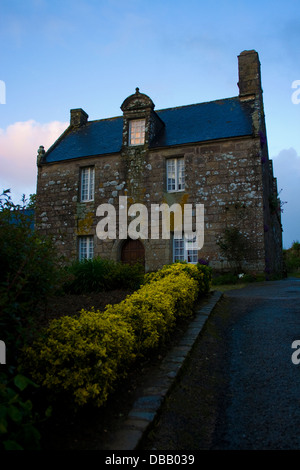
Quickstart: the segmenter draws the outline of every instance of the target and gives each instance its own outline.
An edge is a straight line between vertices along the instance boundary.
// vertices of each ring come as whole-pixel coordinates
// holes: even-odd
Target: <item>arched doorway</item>
[[[123,244],[121,250],[121,261],[128,264],[132,265],[138,262],[144,266],[145,266],[145,250],[143,245],[141,241],[139,240],[127,239]]]

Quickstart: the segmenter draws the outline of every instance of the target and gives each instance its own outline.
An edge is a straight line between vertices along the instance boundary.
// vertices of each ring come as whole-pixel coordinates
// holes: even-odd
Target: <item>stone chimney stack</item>
[[[238,57],[239,82],[238,83],[239,91],[239,95],[241,99],[249,99],[254,98],[262,93],[261,82],[261,78],[260,63],[258,53],[254,50],[247,51],[243,51]]]
[[[83,109],[79,108],[77,109],[71,109],[70,112],[70,125],[74,127],[79,127],[87,123],[88,117],[88,115]]]

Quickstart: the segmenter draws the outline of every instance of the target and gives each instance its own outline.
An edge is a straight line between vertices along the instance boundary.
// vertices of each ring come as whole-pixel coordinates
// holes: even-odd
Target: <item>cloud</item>
[[[282,222],[283,226],[283,242],[285,248],[289,248],[295,240],[300,241],[300,208],[299,204],[300,196],[300,157],[294,148],[281,150],[277,156],[273,157],[274,175],[277,179],[278,191],[282,190],[280,194],[281,201],[287,202],[283,206]]]
[[[0,129],[0,190],[6,189],[10,188],[14,202],[18,202],[23,193],[28,197],[30,193],[36,192],[36,184],[37,172],[36,161],[37,151],[40,145],[44,146],[46,151],[50,147],[67,127],[69,123],[65,123],[56,121],[44,124],[39,123],[33,120],[22,122],[17,122],[9,126],[5,129]]]

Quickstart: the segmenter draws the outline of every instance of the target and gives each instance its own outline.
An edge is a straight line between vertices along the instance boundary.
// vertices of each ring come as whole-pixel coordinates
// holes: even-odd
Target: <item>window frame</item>
[[[78,257],[79,261],[89,260],[94,258],[94,236],[92,235],[88,235],[86,236],[79,236],[78,239]],[[82,254],[82,249],[84,248],[84,249],[86,256],[81,256]],[[87,246],[83,247],[82,247],[82,243],[85,241]]]
[[[166,161],[166,186],[167,192],[181,192],[185,190],[185,161],[184,157],[174,157],[172,158],[167,158]],[[174,171],[174,178],[169,178],[170,171]],[[174,162],[174,170],[170,170],[169,168],[171,164],[171,162]],[[169,183],[169,180],[174,180],[174,189],[173,186],[173,182]],[[180,165],[182,166],[181,170],[181,174],[179,174],[180,169]],[[179,182],[180,180],[181,178],[181,182]]]
[[[144,118],[139,118],[135,119],[130,119],[128,126],[129,126],[128,139],[128,145],[132,147],[133,147],[146,144],[145,143],[145,135],[146,119]],[[140,128],[141,129],[140,134],[141,134],[140,141],[136,143],[132,143],[132,138],[137,141],[137,137],[135,137],[138,132],[137,131],[139,127],[137,129],[133,129],[134,124],[139,123],[137,122],[141,122],[144,124]]]
[[[80,202],[90,202],[94,201],[95,187],[95,167],[93,166],[86,166],[80,168]],[[88,169],[87,183],[83,181],[84,175]],[[87,192],[87,198],[83,192],[84,190],[86,194]],[[86,191],[85,189],[85,184],[87,187]]]
[[[173,262],[180,261],[186,261],[190,264],[197,264],[198,260],[198,249],[192,249],[188,247],[188,242],[192,243],[196,241],[196,236],[191,240],[186,239],[184,235],[180,238],[175,238],[173,234]],[[178,254],[178,250],[181,250],[181,254],[178,256],[176,256],[176,250]],[[181,245],[179,248],[175,246],[177,243]],[[189,251],[195,252],[191,255],[189,255]],[[189,257],[193,258],[190,262]]]

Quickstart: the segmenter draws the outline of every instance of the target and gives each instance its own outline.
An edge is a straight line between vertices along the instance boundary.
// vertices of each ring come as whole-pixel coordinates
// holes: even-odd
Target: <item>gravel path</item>
[[[293,364],[291,357],[294,351],[291,346],[294,340],[300,340],[300,279],[291,279],[250,285],[243,289],[228,291],[211,315],[198,339],[177,383],[165,403],[156,424],[143,444],[143,449],[172,450],[222,449],[261,449],[300,449],[300,365]]]

